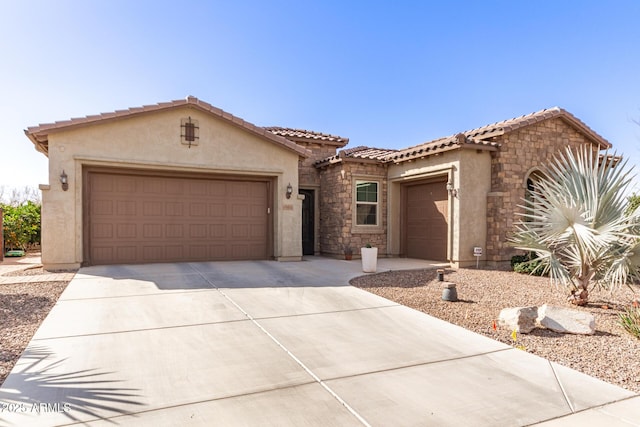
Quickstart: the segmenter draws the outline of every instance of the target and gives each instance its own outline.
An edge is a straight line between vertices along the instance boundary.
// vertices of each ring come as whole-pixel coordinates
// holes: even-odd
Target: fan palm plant
[[[626,192],[633,178],[632,168],[627,168],[626,163],[605,155],[602,161],[594,150],[585,147],[575,152],[568,148],[543,169],[543,174],[534,186],[521,217],[510,240],[516,248],[535,252],[541,268],[548,272],[552,280],[567,287],[570,291],[569,302],[578,305],[588,304],[589,289],[595,286],[616,287],[630,283],[631,278],[638,277],[640,266],[640,209],[627,210]]]

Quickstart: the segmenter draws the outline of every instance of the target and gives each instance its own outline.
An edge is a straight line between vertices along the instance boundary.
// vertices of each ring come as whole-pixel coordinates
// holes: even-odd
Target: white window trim
[[[381,233],[384,231],[381,223],[382,217],[382,180],[380,177],[360,176],[352,176],[352,233]],[[376,225],[361,225],[357,224],[357,205],[360,204],[377,205],[376,214]],[[357,202],[357,184],[363,182],[372,182],[377,184],[377,202]]]

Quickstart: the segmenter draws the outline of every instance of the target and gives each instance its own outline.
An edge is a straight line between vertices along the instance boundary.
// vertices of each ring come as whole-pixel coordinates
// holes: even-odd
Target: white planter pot
[[[377,266],[377,258],[378,248],[370,248],[362,247],[361,252],[362,266],[363,272],[370,273],[376,272]]]

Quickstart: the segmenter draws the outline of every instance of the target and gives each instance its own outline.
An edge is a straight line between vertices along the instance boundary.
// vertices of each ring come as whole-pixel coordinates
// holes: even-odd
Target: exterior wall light
[[[290,183],[289,183],[286,189],[286,198],[289,199],[291,198],[293,191],[293,189]]]
[[[454,188],[453,183],[449,182],[447,182],[446,187],[446,189],[452,197],[457,198],[458,196],[458,189]]]
[[[64,170],[60,176],[60,180],[63,191],[67,191],[69,186],[68,183],[68,177]]]

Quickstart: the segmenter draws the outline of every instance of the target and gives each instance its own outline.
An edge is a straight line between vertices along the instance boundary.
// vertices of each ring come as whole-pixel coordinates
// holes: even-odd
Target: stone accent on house
[[[345,246],[349,246],[352,250],[354,256],[359,256],[361,248],[368,243],[378,248],[378,257],[387,255],[387,236],[386,232],[387,224],[387,165],[369,162],[343,161],[320,169],[320,248],[323,255],[339,257],[343,256]],[[354,221],[355,202],[354,197],[356,179],[370,179],[378,181],[380,185],[379,194],[379,216],[380,224],[376,226],[355,226]]]
[[[508,239],[514,228],[514,224],[518,221],[526,190],[526,179],[530,173],[541,165],[548,164],[556,154],[561,152],[567,147],[577,148],[585,144],[592,144],[595,150],[601,148],[570,126],[561,118],[552,118],[491,139],[500,145],[500,150],[491,153],[491,191],[487,196],[487,262],[492,263],[499,263],[507,261],[519,251],[509,246]]]
[[[307,158],[300,157],[299,162],[299,185],[302,187],[309,186],[316,187],[320,185],[320,174],[318,169],[314,167],[314,163],[320,160],[336,155],[337,146],[333,145],[330,145],[318,143],[305,143],[297,140],[298,145],[302,145],[311,150],[311,156]]]

